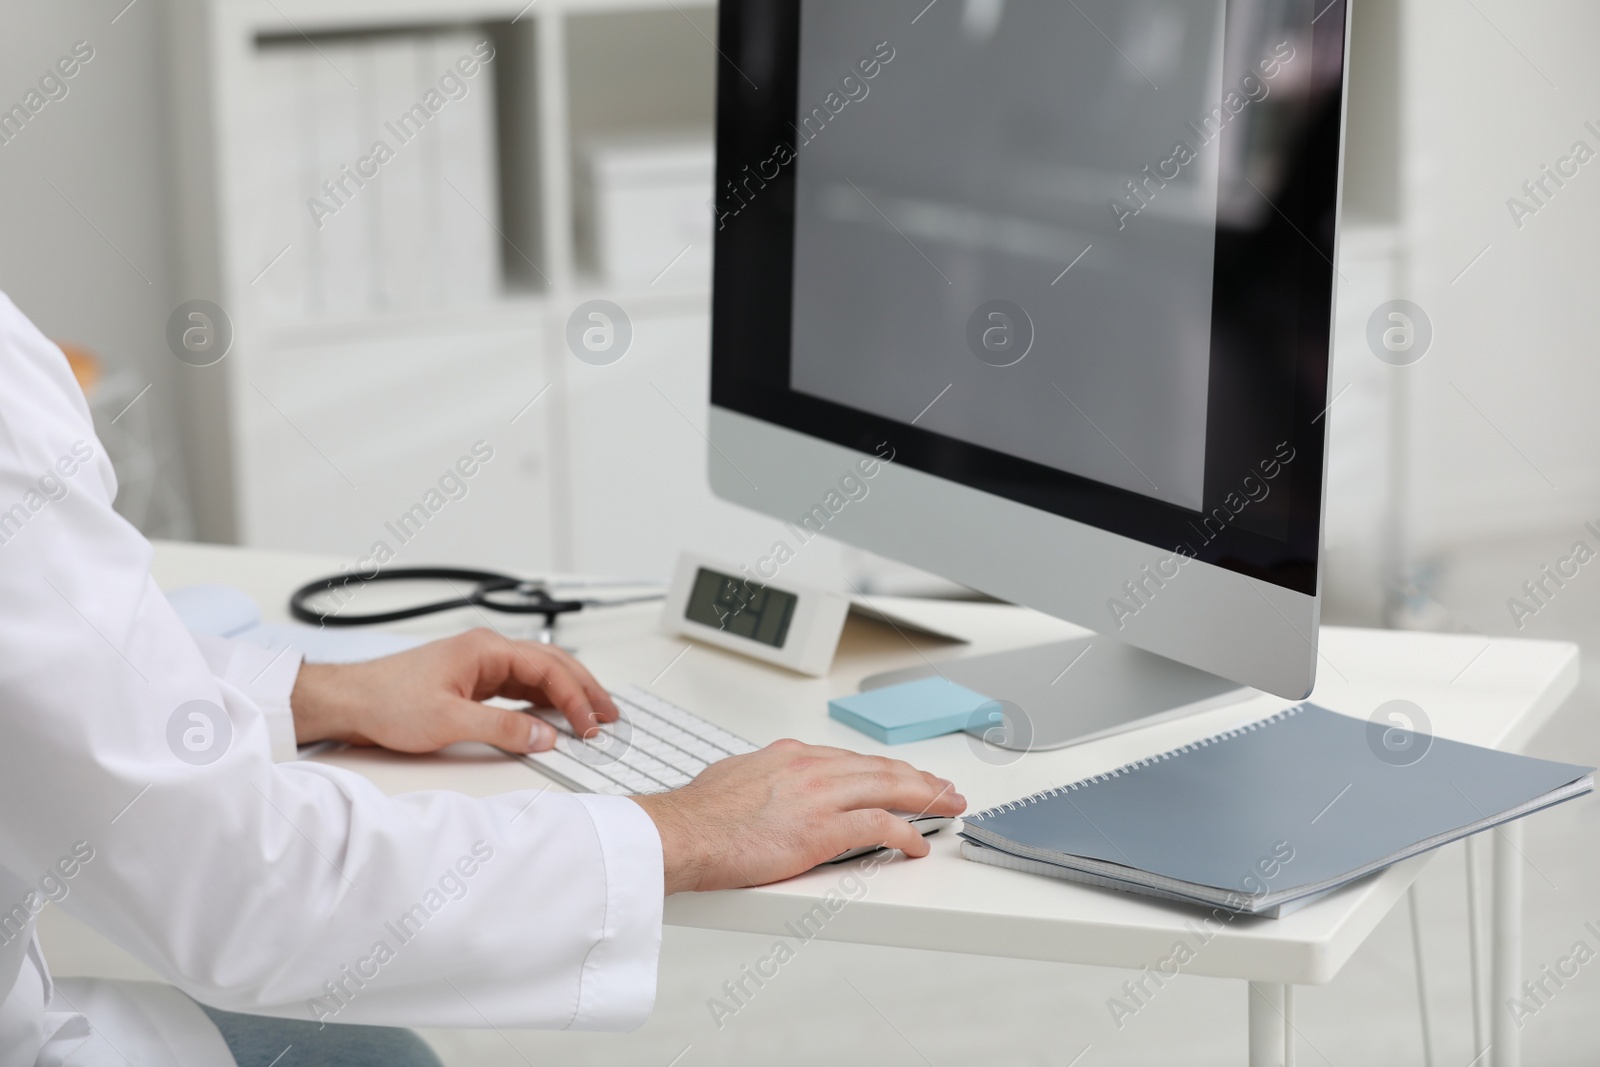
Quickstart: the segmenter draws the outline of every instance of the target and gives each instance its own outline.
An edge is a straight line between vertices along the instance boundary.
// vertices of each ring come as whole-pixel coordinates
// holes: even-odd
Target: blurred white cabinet
[[[663,0],[255,0],[172,0],[168,7],[172,54],[192,59],[173,66],[184,297],[219,304],[234,325],[233,350],[215,366],[186,368],[185,438],[201,535],[210,540],[338,553],[354,565],[384,545],[396,565],[442,562],[666,577],[677,551],[688,546],[741,560],[761,554],[776,523],[714,500],[706,479],[710,296],[705,270],[675,269],[610,290],[583,272],[575,237],[592,224],[574,203],[579,144],[712,125],[716,63],[714,6]],[[336,173],[322,159],[358,161],[407,98],[374,110],[368,78],[399,78],[415,89],[467,42],[491,41],[495,56],[474,79],[470,101],[494,100],[491,124],[496,169],[491,183],[450,172],[451,147],[426,143],[439,122],[401,150],[422,163],[434,158],[455,194],[453,225],[492,226],[505,293],[478,307],[374,291],[405,242],[391,230],[414,174],[389,163],[319,232],[307,204]],[[597,297],[618,303],[632,319],[634,341],[625,358],[607,367],[582,363],[566,346],[566,322],[578,304]],[[426,78],[396,70],[389,41],[432,34],[441,45],[421,47]],[[709,247],[689,250],[682,262],[706,263]]]
[[[528,406],[550,383],[543,372],[538,313],[524,314],[529,323],[427,324],[376,336],[339,339],[269,335],[266,358],[252,371],[237,411],[235,474],[247,490],[238,497],[243,541],[285,548],[370,554],[377,544],[391,547],[401,565],[448,560],[523,566],[550,558],[553,546],[547,394]],[[517,319],[504,312],[490,318]]]

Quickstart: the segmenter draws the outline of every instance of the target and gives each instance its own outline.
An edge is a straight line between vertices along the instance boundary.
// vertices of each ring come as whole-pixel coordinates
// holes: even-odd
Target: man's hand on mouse
[[[432,752],[458,741],[483,741],[517,753],[549,750],[556,743],[557,731],[545,721],[522,711],[483,704],[493,696],[559,709],[579,734],[586,734],[598,724],[617,720],[618,712],[607,692],[577,660],[557,646],[529,641],[513,641],[489,629],[478,629],[364,663],[302,666],[290,698],[299,744],[331,739],[415,753]]]
[[[688,785],[671,792],[632,798],[653,818],[662,839],[667,894],[764,884],[797,875],[850,849],[883,845],[917,858],[928,854],[930,846],[914,827],[887,809],[954,817],[967,805],[950,783],[900,761],[784,739],[753,753],[726,758],[708,767]]]

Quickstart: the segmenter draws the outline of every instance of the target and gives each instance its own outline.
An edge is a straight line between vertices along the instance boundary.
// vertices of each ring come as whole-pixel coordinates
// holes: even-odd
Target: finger
[[[495,696],[528,701],[544,706],[551,706],[545,694],[545,687],[551,668],[551,657],[545,644],[523,641],[514,641],[491,631],[479,630],[464,636],[480,638],[478,650],[479,669],[474,688],[473,699],[484,700]]]
[[[880,809],[867,809],[847,813],[840,818],[846,837],[839,851],[876,846],[898,849],[909,857],[919,858],[928,854],[932,847],[917,830],[904,820]]]
[[[919,817],[933,815],[953,818],[962,814],[967,808],[966,798],[956,790],[952,783],[941,783],[935,798],[914,812],[915,816]]]
[[[615,721],[620,717],[620,713],[609,693],[580,661],[564,649],[553,645],[541,645],[550,655],[566,666],[590,698],[597,716],[603,721]]]
[[[842,776],[831,780],[825,802],[842,810],[881,808],[929,814],[954,816],[965,808],[965,799],[947,783],[930,782],[923,773],[911,769],[882,768],[867,772]]]
[[[828,769],[843,774],[866,773],[889,769],[900,771],[923,773],[905,761],[883,756],[869,755],[853,751],[815,746],[803,746],[806,751],[798,754],[824,760]]]
[[[455,740],[481,741],[514,753],[524,753],[546,751],[553,747],[558,737],[557,730],[539,717],[522,711],[478,703],[470,700],[460,699],[452,702],[450,712]]]
[[[854,778],[870,778],[887,774],[918,779],[936,791],[960,797],[953,784],[948,780],[914,767],[904,761],[880,757],[847,753],[842,757],[828,761],[818,770],[823,777]]]
[[[514,646],[508,650],[507,665],[511,678],[526,689],[516,693],[508,691],[503,695],[525,698],[537,694],[550,706],[560,710],[580,737],[589,735],[600,722],[595,703],[567,666],[540,648],[526,649]]]
[[[903,761],[879,756],[871,756],[850,750],[826,746],[811,745],[786,737],[768,745],[768,749],[783,747],[785,754],[792,760],[812,761],[819,764],[814,773],[832,776],[872,773],[887,767],[891,767],[924,775],[927,780],[942,787],[950,785],[949,781],[918,769]]]
[[[798,758],[871,760],[879,757],[866,756],[854,751],[830,746],[813,745],[790,738],[785,738],[772,744],[788,744],[793,750],[792,755]]]
[[[576,682],[590,702],[590,709],[595,722],[611,722],[620,719],[620,713],[608,692],[581,663],[564,650],[552,645],[530,642],[518,642],[514,647],[515,653],[531,662],[535,671],[548,672],[552,670],[562,672]],[[519,677],[514,673],[507,681],[506,689],[517,691],[495,694],[538,701],[551,706],[561,706],[544,684],[530,685],[525,681],[526,675]],[[573,722],[574,728],[586,733],[593,727],[591,722]]]

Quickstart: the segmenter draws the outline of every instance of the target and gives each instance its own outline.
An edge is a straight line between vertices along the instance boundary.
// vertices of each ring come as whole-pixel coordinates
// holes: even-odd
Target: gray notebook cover
[[[1419,735],[1403,760],[1383,745],[1382,727],[1306,703],[1257,723],[1070,785],[965,818],[964,835],[990,847],[1054,863],[1089,860],[1088,870],[1157,884],[1168,881],[1248,898],[1250,907],[1325,889],[1468,833],[1590,790],[1592,770]]]
[[[1013,855],[968,839],[961,842],[961,853],[963,858],[990,865],[1104,888],[1110,888],[1184,904],[1207,905],[1207,901],[1185,894],[1144,886],[1121,879],[1097,875],[1060,865]],[[1276,919],[1290,914],[1326,895],[1328,891],[1314,892],[1273,906],[1260,908],[1250,913],[1255,916]]]

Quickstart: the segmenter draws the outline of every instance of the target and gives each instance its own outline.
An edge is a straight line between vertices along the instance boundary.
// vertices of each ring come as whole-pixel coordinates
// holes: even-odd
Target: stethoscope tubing
[[[289,611],[296,620],[313,625],[332,627],[348,627],[389,623],[461,608],[479,607],[504,613],[543,616],[548,627],[558,615],[580,611],[593,601],[552,598],[541,583],[501,573],[454,567],[410,567],[385,570],[372,575],[347,574],[317,579],[300,587],[290,596]],[[352,614],[336,611],[321,613],[308,605],[311,598],[341,590],[358,590],[364,586],[388,581],[427,580],[475,583],[470,592],[446,599],[383,612]],[[530,599],[520,603],[510,603],[493,599],[494,594],[514,591]]]

